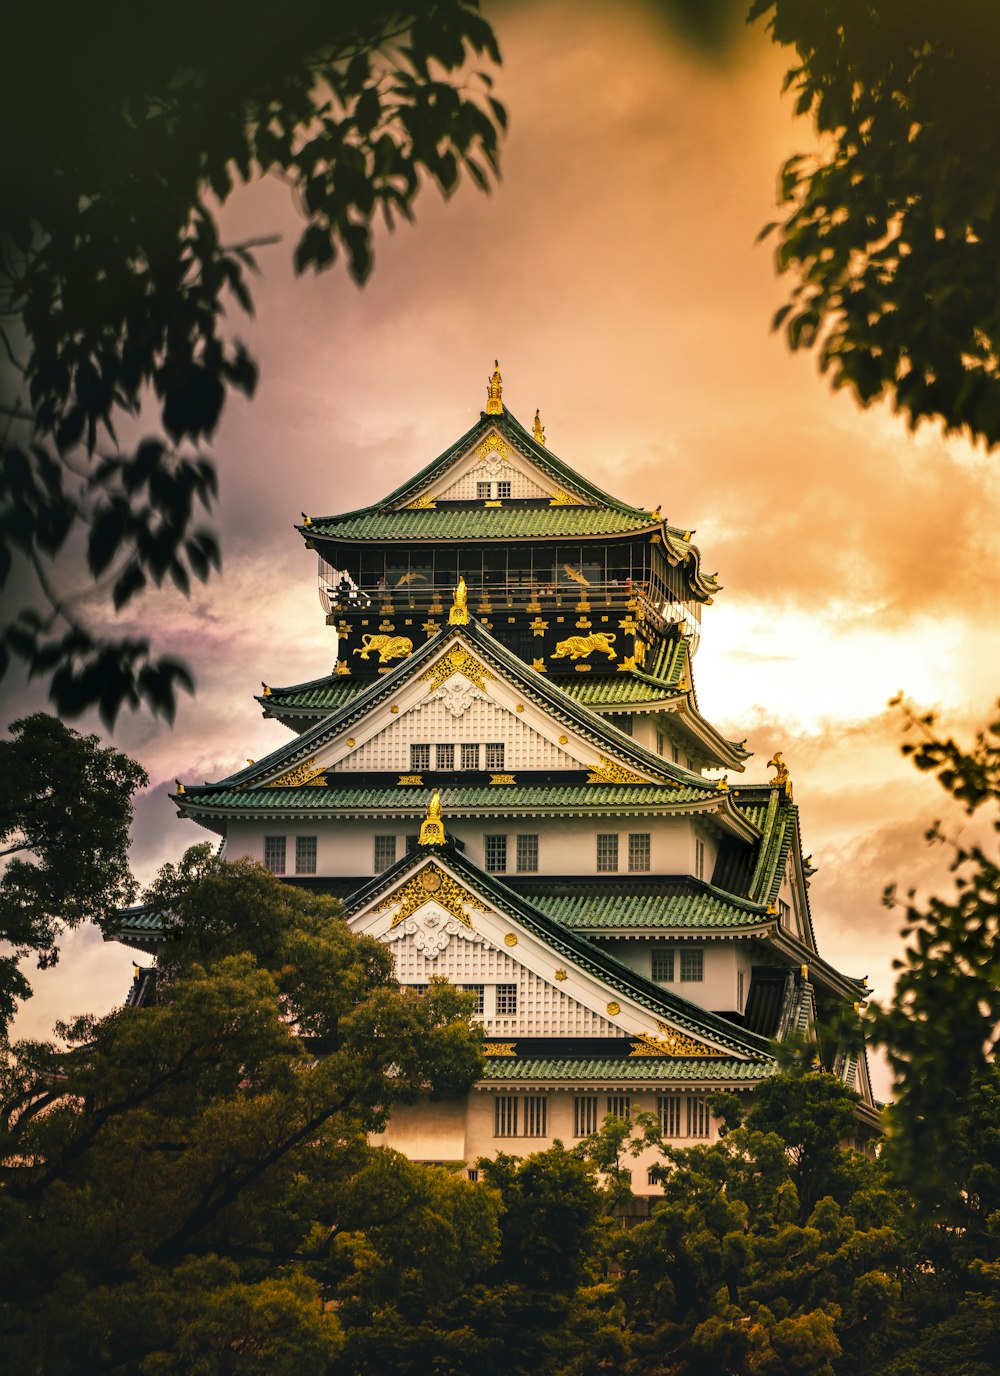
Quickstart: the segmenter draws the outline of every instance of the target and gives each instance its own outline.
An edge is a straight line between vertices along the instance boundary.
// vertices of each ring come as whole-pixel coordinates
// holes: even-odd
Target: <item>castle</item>
[[[413,477],[374,505],[339,516],[305,516],[299,532],[319,559],[320,599],[339,646],[333,672],[303,684],[264,687],[257,701],[292,733],[284,747],[217,783],[180,786],[174,800],[182,814],[222,837],[227,858],[251,856],[286,878],[342,897],[348,927],[391,945],[400,983],[419,989],[440,976],[474,994],[486,1041],[485,1074],[463,1101],[397,1109],[385,1139],[416,1160],[461,1163],[474,1177],[476,1159],[499,1150],[522,1154],[592,1133],[607,1115],[657,1114],[666,1137],[680,1144],[711,1140],[718,1130],[705,1096],[718,1089],[746,1092],[775,1069],[774,1043],[857,1007],[867,996],[865,981],[839,973],[817,953],[797,803],[780,753],[768,763],[774,775],[746,782],[747,748],[724,737],[699,711],[692,672],[703,610],[720,590],[690,536],[661,515],[616,500],[576,473],[549,450],[538,414],[530,433],[505,409],[498,367],[488,382],[486,408],[471,429]],[[820,1040],[822,1064],[859,1092],[858,1141],[879,1131],[864,1052]],[[139,911],[119,938],[152,951],[157,936]],[[653,1154],[634,1165],[636,1193],[657,1194]]]

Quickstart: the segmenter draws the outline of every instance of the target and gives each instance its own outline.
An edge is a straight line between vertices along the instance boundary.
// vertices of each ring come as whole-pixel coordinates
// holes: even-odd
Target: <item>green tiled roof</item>
[[[672,929],[757,927],[770,920],[761,905],[748,903],[706,885],[703,890],[670,895],[643,893],[531,895],[532,904],[563,925],[578,931],[601,932],[625,929]]]
[[[280,688],[272,687],[270,694],[257,695],[257,700],[265,707],[288,711],[293,708],[327,711],[332,711],[350,702],[366,684],[360,680],[355,680],[339,675],[334,675],[312,682]]]
[[[483,1079],[497,1082],[542,1081],[579,1083],[588,1081],[671,1082],[704,1081],[758,1081],[774,1073],[776,1064],[769,1060],[740,1061],[734,1058],[666,1058],[651,1057],[586,1059],[582,1058],[521,1059],[515,1057],[487,1057]]]
[[[717,796],[711,788],[646,784],[607,784],[523,787],[516,785],[441,787],[441,803],[446,815],[457,816],[467,811],[479,813],[495,810],[524,812],[664,809]],[[275,788],[192,786],[176,799],[180,807],[192,811],[202,809],[287,811],[293,813],[333,810],[346,814],[357,810],[390,809],[415,816],[425,813],[431,782],[426,787],[390,786],[346,786],[344,774],[339,774],[334,787],[293,787]]]
[[[589,707],[612,706],[626,707],[656,703],[677,695],[674,690],[633,673],[622,673],[614,677],[560,680],[559,685],[577,701]]]
[[[646,513],[632,513],[593,507],[519,507],[512,504],[499,507],[475,506],[396,511],[375,509],[312,521],[308,529],[311,539],[318,536],[364,541],[404,540],[418,542],[467,540],[484,541],[518,538],[586,537],[656,530],[661,525]]]

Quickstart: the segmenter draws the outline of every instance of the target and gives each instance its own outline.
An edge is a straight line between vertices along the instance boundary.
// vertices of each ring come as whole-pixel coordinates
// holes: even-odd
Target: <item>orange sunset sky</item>
[[[776,278],[770,244],[754,245],[758,229],[775,215],[775,180],[782,159],[811,145],[812,133],[779,90],[787,61],[759,26],[740,36],[725,60],[700,58],[640,8],[542,1],[490,9],[505,60],[495,80],[512,119],[498,187],[487,197],[465,185],[446,206],[429,189],[418,199],[416,225],[378,236],[374,276],[360,292],[341,269],[296,281],[289,263],[299,226],[287,188],[271,181],[235,196],[223,219],[230,238],[280,231],[282,244],[261,251],[256,320],[232,322],[262,364],[257,399],[229,402],[214,448],[223,487],[215,516],[224,551],[223,573],[185,599],[171,592],[149,595],[126,620],[192,665],[199,684],[171,729],[143,715],[122,718],[111,740],[143,762],[152,783],[137,802],[133,864],[142,880],[206,834],[177,818],[167,796],[176,779],[217,779],[288,739],[280,724],[262,721],[253,692],[330,672],[335,648],[315,595],[315,561],[292,528],[302,510],[318,516],[371,503],[451,444],[483,409],[487,373],[499,357],[507,406],[527,426],[539,406],[551,450],[598,484],[689,529],[725,590],[706,611],[694,678],[704,715],[755,751],[747,773],[760,780],[772,750],[782,749],[802,812],[805,848],[819,868],[810,890],[821,953],[887,995],[902,916],[880,905],[885,883],[946,886],[948,854],[925,847],[923,830],[943,812],[954,831],[965,821],[900,755],[900,718],[885,704],[901,688],[961,735],[985,720],[1000,685],[996,606],[1000,504],[996,459],[926,427],[914,437],[884,406],[865,412],[819,377],[811,355],[792,356],[768,323],[789,288]],[[37,992],[18,1020],[21,1034],[47,1034],[55,1017],[106,1009],[125,996],[133,954],[83,931],[67,937],[58,970],[34,977]],[[10,688],[5,719],[45,705],[42,688]],[[876,1092],[890,1092],[885,1068],[876,1067]]]

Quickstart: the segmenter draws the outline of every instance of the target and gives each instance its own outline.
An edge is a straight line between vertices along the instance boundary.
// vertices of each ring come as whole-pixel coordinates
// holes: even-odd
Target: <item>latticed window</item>
[[[514,1096],[500,1095],[495,1101],[495,1119],[494,1136],[499,1137],[512,1137],[518,1134],[518,1098]]]
[[[499,873],[505,872],[507,867],[507,835],[486,835],[484,839],[485,867],[488,872]]]
[[[705,842],[700,838],[696,838],[695,843],[695,877],[699,879],[704,879],[705,875]]]
[[[472,1182],[478,1182],[479,1178],[479,1172],[478,1168],[467,1168],[467,1178]]]
[[[681,1127],[683,1099],[679,1096],[658,1096],[657,1104],[660,1127],[664,1136],[668,1138],[677,1138],[681,1136]]]
[[[703,971],[704,953],[699,949],[682,949],[680,953],[680,981],[685,982],[702,982],[704,977]]]
[[[286,870],[286,838],[282,836],[264,836],[264,866],[276,874],[284,874]]]
[[[630,1096],[622,1095],[612,1095],[607,1097],[607,1113],[612,1116],[628,1120],[630,1119],[630,1107],[631,1103]]]
[[[618,834],[597,834],[597,872],[616,872],[618,868]]]
[[[597,1131],[598,1121],[598,1100],[596,1096],[578,1096],[574,1098],[574,1135],[579,1138],[587,1136]]]
[[[517,1014],[517,984],[499,984],[496,988],[496,1012],[498,1016],[511,1016]]]
[[[664,755],[664,751],[665,737],[662,731],[658,730],[656,733],[656,751],[660,756]]]
[[[529,1137],[545,1137],[547,1124],[547,1101],[545,1095],[531,1095],[524,1098],[523,1135]]]
[[[430,766],[430,744],[410,744],[410,769],[414,772],[428,770]]]
[[[502,770],[504,767],[504,742],[497,743],[487,743],[485,747],[485,768],[488,770]]]
[[[375,835],[374,840],[374,873],[381,873],[392,865],[396,859],[397,836]]]
[[[491,484],[489,481],[483,482],[477,482],[477,499],[482,500],[489,500],[491,496]]]
[[[466,770],[479,770],[479,760],[480,748],[477,743],[470,744],[465,743],[460,746],[460,759],[461,769]]]
[[[497,498],[508,498],[511,496],[512,486],[511,481],[507,480],[502,480],[497,482]]]
[[[628,840],[628,866],[630,872],[648,872],[650,868],[650,846],[651,838],[649,832],[640,834],[630,834]]]
[[[516,842],[516,868],[519,873],[532,873],[538,871],[538,835],[518,835]]]
[[[791,929],[791,907],[787,901],[779,899],[777,905],[780,926]]]
[[[484,984],[465,984],[463,987],[464,992],[474,994],[477,1000],[474,1012],[480,1014],[484,1013]]]
[[[675,976],[675,954],[673,950],[668,948],[658,949],[654,948],[652,955],[652,977],[654,981],[665,983],[674,981]]]
[[[296,836],[296,874],[315,874],[317,870],[317,836]]]
[[[454,744],[437,744],[435,753],[436,767],[439,770],[453,770],[455,765],[455,748]]]
[[[709,1133],[710,1116],[708,1106],[704,1099],[692,1096],[687,1099],[687,1137],[707,1137]]]

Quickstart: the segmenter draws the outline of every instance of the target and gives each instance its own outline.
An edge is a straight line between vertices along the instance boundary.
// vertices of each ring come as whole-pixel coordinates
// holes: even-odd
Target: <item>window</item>
[[[482,500],[489,500],[491,496],[491,483],[487,481],[485,482],[477,482],[477,499]]]
[[[782,927],[791,928],[791,909],[789,903],[783,900],[779,899],[777,905],[779,919],[779,923]]]
[[[414,772],[428,770],[430,766],[430,744],[410,744],[410,769]]]
[[[381,873],[390,867],[396,860],[396,853],[397,839],[395,835],[375,835],[374,840],[374,870],[376,874]]]
[[[652,980],[659,982],[672,982],[675,977],[675,952],[671,949],[653,949],[652,956]]]
[[[405,838],[405,853],[410,854],[417,850],[419,842],[419,834],[408,834]]]
[[[664,751],[665,737],[663,732],[657,729],[656,736],[656,750],[657,754],[663,756],[665,752]]]
[[[429,987],[428,983],[415,983],[403,986],[410,991],[421,996],[426,994]]]
[[[598,1101],[596,1096],[579,1096],[574,1098],[574,1135],[579,1138],[589,1135],[597,1131],[598,1123]]]
[[[496,988],[496,1012],[498,1016],[511,1016],[517,1014],[517,984],[499,984]]]
[[[700,838],[695,838],[695,877],[699,879],[703,880],[705,876],[705,842]]]
[[[597,872],[616,872],[618,868],[618,834],[597,834]]]
[[[679,763],[680,759],[680,753],[678,745],[671,741],[671,758],[673,763]]]
[[[518,1100],[516,1096],[500,1095],[495,1102],[495,1118],[494,1137],[512,1137],[517,1135],[518,1127]]]
[[[662,1182],[662,1173],[660,1167],[654,1165],[647,1170],[647,1186],[659,1186]]]
[[[650,844],[651,838],[649,833],[630,834],[628,840],[628,869],[632,872],[648,872],[650,868]]]
[[[453,770],[455,766],[455,748],[453,744],[437,744],[435,754],[435,761],[437,770]]]
[[[692,1137],[707,1137],[709,1133],[709,1121],[710,1117],[707,1103],[703,1099],[691,1096],[687,1101],[687,1136]]]
[[[315,874],[317,870],[317,836],[297,836],[296,841],[296,862],[295,866],[297,874]]]
[[[700,982],[704,979],[703,970],[703,950],[680,950],[680,982]]]
[[[745,982],[744,970],[737,971],[737,1012],[742,1013],[744,1008]]]
[[[474,1012],[480,1015],[484,1013],[484,984],[465,984],[463,987],[464,992],[476,995],[477,1000]]]
[[[467,1177],[470,1182],[478,1182],[479,1176],[479,1172],[477,1168],[467,1168]]]
[[[607,1113],[615,1117],[630,1120],[630,1096],[622,1095],[612,1095],[607,1097]]]
[[[538,871],[538,835],[518,835],[516,839],[516,868],[519,873],[533,873]]]
[[[478,744],[462,744],[460,748],[460,767],[464,770],[479,770],[479,756],[480,748]]]
[[[286,867],[286,838],[282,836],[264,836],[264,866],[276,874],[284,874]]]
[[[509,498],[511,495],[511,481],[507,480],[497,482],[497,498]]]
[[[507,866],[507,835],[486,835],[484,839],[485,867],[488,872],[497,873],[505,873]]]
[[[677,1096],[658,1096],[658,1113],[661,1130],[666,1138],[677,1138],[681,1136],[681,1119],[682,1099]]]
[[[485,766],[486,770],[502,770],[504,767],[504,745],[501,741],[500,743],[487,743],[485,749]]]
[[[523,1135],[529,1137],[546,1137],[547,1109],[547,1101],[544,1095],[529,1095],[524,1098]]]

